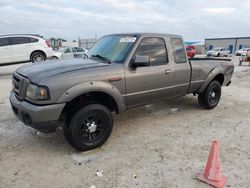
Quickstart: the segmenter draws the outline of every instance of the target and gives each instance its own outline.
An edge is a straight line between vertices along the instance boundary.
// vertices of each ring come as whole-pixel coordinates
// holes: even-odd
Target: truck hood
[[[43,79],[55,76],[62,73],[74,71],[83,69],[100,67],[103,66],[108,66],[108,64],[104,63],[91,59],[70,59],[68,60],[54,60],[36,63],[24,66],[17,69],[16,72],[21,75],[27,78],[32,82],[37,83]]]

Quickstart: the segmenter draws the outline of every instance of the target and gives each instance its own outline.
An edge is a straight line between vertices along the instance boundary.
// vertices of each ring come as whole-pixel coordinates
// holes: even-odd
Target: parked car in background
[[[36,62],[43,61],[52,56],[53,52],[54,53],[50,45],[50,42],[36,35],[12,34],[14,35],[0,35],[0,64],[6,64],[18,62],[23,62],[27,61]]]
[[[241,49],[240,49],[237,51],[235,53],[236,56],[246,56],[247,52],[250,52],[250,48],[243,48]]]
[[[196,51],[194,46],[187,46],[186,48],[187,56],[191,58],[195,56],[196,55]]]
[[[248,50],[245,55],[241,55],[241,58],[239,58],[239,66],[241,66],[243,62],[248,62],[250,67],[250,50]]]
[[[88,50],[83,48],[77,47],[63,47],[53,54],[52,58],[57,59],[74,58],[82,58],[87,54]]]
[[[207,56],[211,56],[218,57],[222,56],[227,57],[231,52],[228,48],[216,47],[218,48],[213,48],[213,49],[208,51],[207,54]]]

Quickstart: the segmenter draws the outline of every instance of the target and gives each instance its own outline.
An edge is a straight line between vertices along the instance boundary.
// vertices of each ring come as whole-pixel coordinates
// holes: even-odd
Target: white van
[[[23,62],[27,61],[36,62],[43,61],[52,56],[54,52],[53,51],[50,45],[50,42],[38,36],[34,35],[0,35],[0,65],[2,64],[6,64],[18,62]]]

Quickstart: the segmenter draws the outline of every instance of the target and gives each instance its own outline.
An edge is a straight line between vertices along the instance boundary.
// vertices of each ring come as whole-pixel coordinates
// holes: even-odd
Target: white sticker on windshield
[[[137,37],[122,37],[119,42],[122,42],[131,43],[135,42],[136,38]]]

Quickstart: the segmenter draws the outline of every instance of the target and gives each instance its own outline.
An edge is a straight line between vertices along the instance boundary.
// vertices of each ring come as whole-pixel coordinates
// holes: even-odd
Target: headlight
[[[26,93],[26,97],[36,100],[48,100],[49,98],[49,92],[47,87],[34,85],[35,84],[28,84]]]

